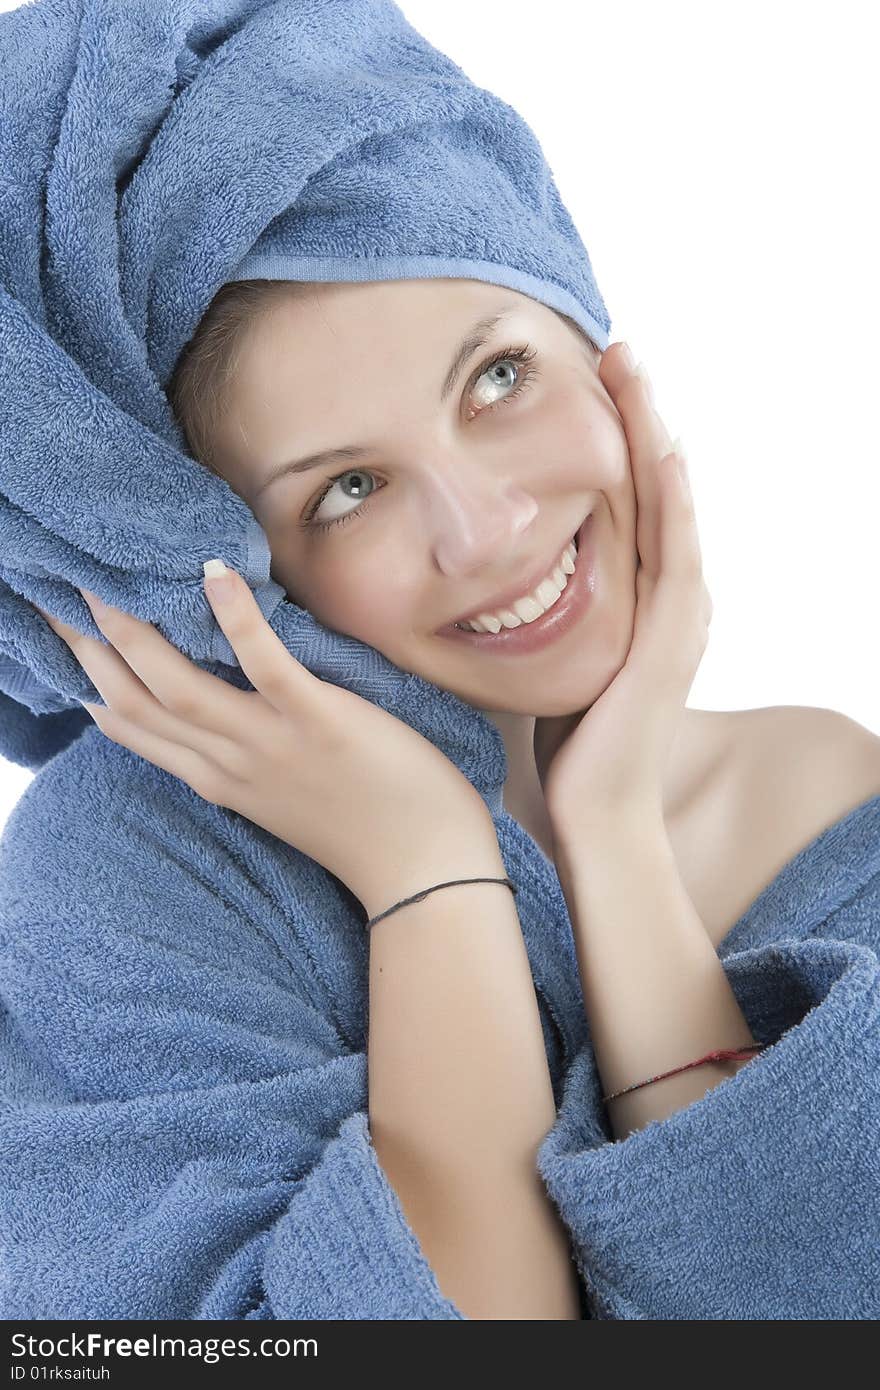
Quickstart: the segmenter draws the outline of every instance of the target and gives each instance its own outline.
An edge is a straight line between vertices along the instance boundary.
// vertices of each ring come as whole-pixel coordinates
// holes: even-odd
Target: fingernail
[[[210,598],[222,603],[232,597],[232,573],[220,558],[213,558],[203,562],[203,570],[205,578],[205,588]]]
[[[640,378],[646,390],[651,404],[654,405],[654,393],[652,383],[645,367],[643,363],[639,363],[636,368],[636,372]]]
[[[635,369],[635,359],[627,343],[623,342],[621,346],[621,355],[628,370],[631,372]]]

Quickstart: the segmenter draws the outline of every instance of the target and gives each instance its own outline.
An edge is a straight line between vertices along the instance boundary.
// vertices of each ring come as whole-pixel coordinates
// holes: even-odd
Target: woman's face
[[[320,285],[284,298],[253,327],[245,342],[216,432],[216,469],[248,503],[269,538],[273,579],[326,626],[370,644],[403,670],[413,672],[480,709],[543,715],[571,713],[592,704],[623,664],[631,644],[635,605],[635,497],[623,424],[599,377],[595,355],[572,325],[544,305],[518,292],[468,279]],[[494,610],[493,597],[509,591],[525,593],[533,576],[548,574],[591,511],[596,582],[591,601],[575,625],[539,651],[516,653],[441,636],[437,630],[475,610]],[[478,320],[505,312],[449,383],[450,364]],[[280,473],[283,464],[342,447],[349,455],[299,472]],[[510,357],[519,348],[535,353],[529,362]]]

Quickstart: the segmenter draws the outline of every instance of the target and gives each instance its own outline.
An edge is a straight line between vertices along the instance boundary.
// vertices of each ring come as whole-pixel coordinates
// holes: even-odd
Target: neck
[[[541,827],[550,829],[535,761],[533,743],[535,716],[506,711],[482,710],[483,714],[498,728],[504,743],[508,768],[503,797],[505,810],[533,831]],[[668,818],[685,805],[708,751],[708,741],[713,728],[712,712],[685,708],[668,760],[663,790],[663,803]]]
[[[533,747],[533,734],[536,717],[505,711],[483,710],[483,714],[492,722],[502,735],[507,759],[507,778],[504,789],[504,807],[510,811],[512,800],[522,801],[526,794],[541,790],[535,763]]]

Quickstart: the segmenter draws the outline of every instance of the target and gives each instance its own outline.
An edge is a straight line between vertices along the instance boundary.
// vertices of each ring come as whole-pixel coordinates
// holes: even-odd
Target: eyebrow
[[[458,347],[442,384],[439,397],[441,405],[446,402],[464,368],[479,348],[485,346],[499,322],[514,313],[519,306],[518,302],[511,302],[496,313],[480,319],[471,328]],[[365,447],[349,445],[328,449],[278,465],[263,482],[257,491],[258,496],[280,478],[314,469],[358,460],[374,452]]]

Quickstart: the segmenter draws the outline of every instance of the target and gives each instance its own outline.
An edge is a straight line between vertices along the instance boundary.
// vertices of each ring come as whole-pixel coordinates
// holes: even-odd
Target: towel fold
[[[86,726],[78,701],[99,699],[91,682],[30,602],[99,637],[78,586],[149,622],[204,669],[248,687],[202,593],[202,561],[218,555],[245,577],[280,640],[306,668],[394,711],[407,676],[373,648],[330,630],[293,602],[271,577],[268,539],[248,505],[221,479],[191,458],[165,392],[179,356],[221,285],[243,278],[337,281],[461,277],[510,286],[566,314],[604,349],[610,323],[584,248],[533,133],[519,115],[426,41],[389,0],[40,0],[0,17],[0,341],[0,698],[0,753],[35,770]],[[481,715],[444,701],[455,750],[493,737]],[[426,682],[414,709],[423,735],[432,729],[438,690]]]

